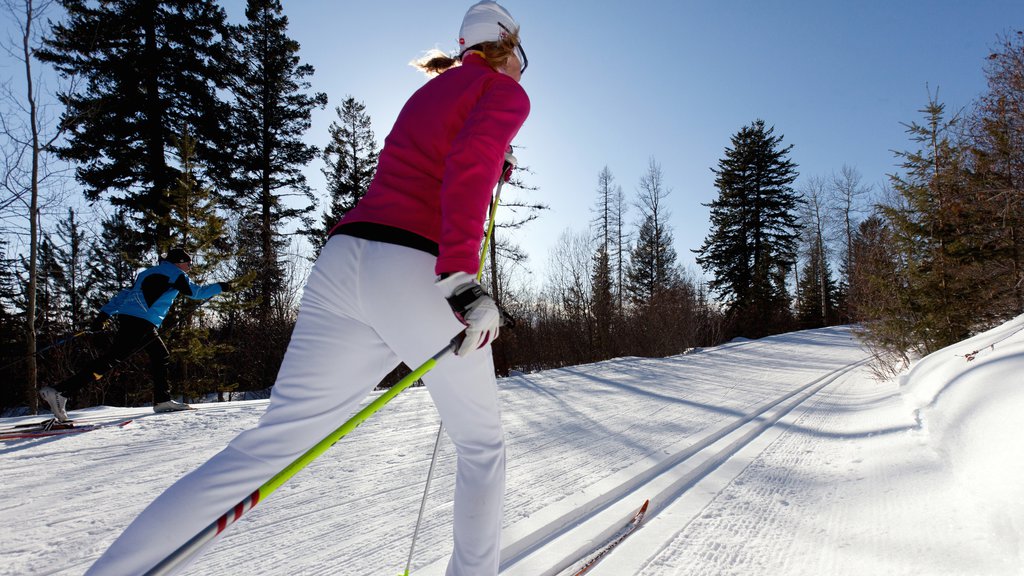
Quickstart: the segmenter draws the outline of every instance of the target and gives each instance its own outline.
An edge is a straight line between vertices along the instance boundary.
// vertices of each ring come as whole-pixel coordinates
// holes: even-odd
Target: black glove
[[[233,291],[235,287],[232,279],[227,281],[221,281],[218,283],[223,293],[227,293]]]
[[[105,312],[101,311],[93,320],[90,326],[90,330],[94,332],[98,332],[103,331],[108,321],[110,320],[111,316]]]
[[[500,311],[493,300],[467,272],[457,272],[438,279],[435,284],[447,300],[455,315],[466,327],[463,339],[455,351],[456,355],[463,356],[484,346],[498,337],[501,320]]]

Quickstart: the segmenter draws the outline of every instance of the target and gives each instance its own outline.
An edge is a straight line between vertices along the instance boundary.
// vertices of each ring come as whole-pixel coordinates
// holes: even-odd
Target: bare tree
[[[588,233],[577,233],[566,229],[550,251],[548,271],[544,297],[552,308],[550,319],[557,333],[556,343],[560,350],[555,351],[555,356],[565,360],[567,364],[591,361],[592,313],[592,293],[591,260],[594,244]]]
[[[42,83],[38,72],[33,67],[34,51],[40,44],[46,22],[44,15],[56,3],[52,0],[0,0],[0,9],[16,23],[20,37],[6,40],[2,48],[10,58],[21,63],[24,71],[24,91],[19,98],[12,83],[4,87],[2,97],[6,109],[0,117],[0,132],[3,136],[2,197],[0,203],[4,219],[28,217],[29,275],[25,324],[26,351],[28,364],[24,391],[25,399],[33,412],[37,411],[38,403],[35,392],[37,376],[36,355],[37,351],[35,327],[38,253],[39,248],[41,195],[47,182],[60,174],[48,164],[50,146],[61,137],[62,128],[48,117],[40,96]]]
[[[805,254],[809,261],[819,263],[814,269],[818,277],[814,279],[818,289],[821,320],[827,325],[830,314],[830,284],[828,275],[829,251],[826,242],[827,231],[831,226],[832,219],[827,204],[827,185],[821,177],[812,176],[806,180],[800,192],[804,201],[800,208],[800,213]],[[804,278],[805,283],[812,279]]]
[[[831,220],[834,234],[838,238],[841,255],[840,276],[840,314],[850,320],[847,305],[851,283],[849,278],[852,261],[853,240],[858,226],[867,208],[866,204],[872,190],[870,186],[863,184],[861,175],[857,169],[844,164],[838,174],[833,174],[828,192],[828,209],[833,216]]]
[[[495,220],[487,257],[490,265],[486,271],[491,289],[492,296],[500,303],[503,298],[503,286],[507,281],[502,271],[510,273],[517,269],[524,269],[529,256],[510,238],[517,232],[540,216],[540,212],[548,209],[548,205],[538,202],[531,202],[519,197],[513,197],[511,193],[515,189],[527,193],[534,192],[539,188],[528,183],[525,178],[533,173],[529,166],[515,166],[512,178],[502,186],[501,196],[498,200],[500,205],[495,210]],[[513,266],[504,266],[507,260]]]

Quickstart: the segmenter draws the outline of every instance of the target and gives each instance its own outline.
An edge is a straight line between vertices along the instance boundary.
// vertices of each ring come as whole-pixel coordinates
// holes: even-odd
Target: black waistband
[[[341,234],[369,240],[404,246],[428,253],[436,257],[439,253],[438,244],[413,232],[381,224],[366,222],[354,222],[340,225],[332,231],[331,236]]]

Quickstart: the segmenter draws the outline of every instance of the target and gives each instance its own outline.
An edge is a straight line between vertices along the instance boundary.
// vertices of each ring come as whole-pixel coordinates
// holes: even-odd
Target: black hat
[[[168,251],[167,254],[163,255],[161,259],[174,264],[187,263],[191,264],[191,256],[184,248],[176,247]]]

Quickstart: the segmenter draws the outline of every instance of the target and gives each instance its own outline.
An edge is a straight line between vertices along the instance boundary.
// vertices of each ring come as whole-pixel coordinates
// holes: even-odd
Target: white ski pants
[[[410,248],[339,235],[330,238],[313,268],[303,296],[297,321],[267,409],[256,427],[239,434],[225,449],[163,492],[129,526],[89,570],[87,575],[124,576],[143,574],[347,420],[370,391],[401,360],[414,369],[440,350],[463,328],[433,283],[435,257]],[[483,576],[497,574],[505,474],[505,451],[491,351],[489,346],[464,357],[448,356],[423,378],[458,454],[454,509],[454,550],[447,569],[448,576]]]

